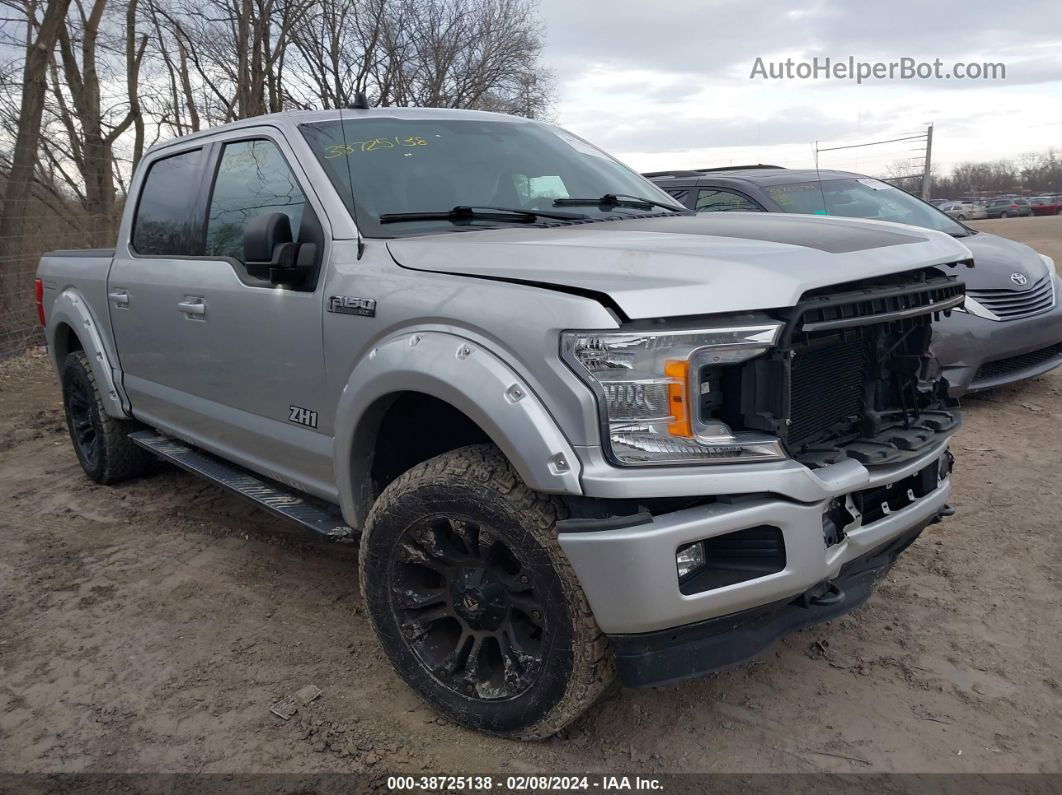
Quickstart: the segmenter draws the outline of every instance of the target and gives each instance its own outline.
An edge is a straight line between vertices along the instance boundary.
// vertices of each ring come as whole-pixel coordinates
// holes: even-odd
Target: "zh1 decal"
[[[367,317],[375,317],[376,311],[376,303],[375,299],[353,297],[349,296],[333,296],[328,299],[327,309],[329,312],[362,316]]]
[[[289,408],[289,421],[305,426],[316,429],[318,422],[318,412],[292,405]]]

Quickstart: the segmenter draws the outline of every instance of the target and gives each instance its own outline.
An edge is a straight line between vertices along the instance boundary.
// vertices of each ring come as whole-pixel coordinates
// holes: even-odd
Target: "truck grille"
[[[1026,290],[1020,291],[1006,288],[980,289],[967,289],[967,295],[975,300],[1000,320],[1011,320],[1031,316],[1045,312],[1053,307],[1055,299],[1051,275],[1047,274]]]
[[[868,341],[864,336],[854,336],[850,339],[797,348],[791,364],[790,399],[790,423],[787,436],[791,445],[799,447],[812,442],[841,433],[857,423],[864,410],[864,389],[868,361]]]
[[[958,425],[958,416],[948,410],[940,379],[935,377],[927,354],[931,319],[961,305],[965,295],[962,283],[934,268],[840,285],[806,293],[791,315],[778,360],[787,376],[788,393],[777,408],[784,419],[778,431],[794,458],[811,466],[826,466],[851,457],[868,466],[890,464],[918,454]],[[745,412],[747,427],[765,427],[756,424],[773,410],[766,399]],[[760,366],[767,394],[779,384],[770,380],[770,359]]]

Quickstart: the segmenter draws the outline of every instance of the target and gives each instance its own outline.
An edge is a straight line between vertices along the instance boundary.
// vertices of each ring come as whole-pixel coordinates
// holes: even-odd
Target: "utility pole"
[[[929,123],[927,131],[926,138],[925,158],[922,181],[921,198],[925,201],[929,201],[931,193],[931,162],[933,131],[933,123]]]

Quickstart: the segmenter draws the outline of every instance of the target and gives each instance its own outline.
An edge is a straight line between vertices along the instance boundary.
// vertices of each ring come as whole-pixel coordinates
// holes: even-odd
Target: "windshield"
[[[355,218],[362,233],[369,237],[389,237],[462,228],[488,228],[511,223],[526,223],[526,217],[449,220],[435,217],[399,224],[380,222],[380,217],[399,213],[446,212],[457,206],[557,212],[556,198],[598,198],[607,194],[636,196],[665,204],[678,212],[686,212],[671,197],[625,166],[583,140],[556,127],[536,122],[465,119],[408,119],[374,116],[301,125],[302,133]],[[603,206],[578,206],[578,213],[592,219],[649,212],[645,207]]]
[[[767,186],[765,190],[786,212],[874,219],[913,225],[944,232],[958,237],[967,236],[971,232],[940,210],[901,190],[881,181],[870,178],[845,178]]]

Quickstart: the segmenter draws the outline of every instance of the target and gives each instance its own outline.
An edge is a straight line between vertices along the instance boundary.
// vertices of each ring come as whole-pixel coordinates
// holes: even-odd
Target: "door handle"
[[[189,297],[177,304],[179,311],[188,316],[205,316],[206,312],[206,306],[205,299],[201,297]]]
[[[127,291],[123,289],[116,289],[109,292],[108,295],[109,299],[113,302],[116,307],[127,307],[129,304],[129,296]]]

